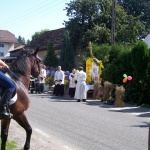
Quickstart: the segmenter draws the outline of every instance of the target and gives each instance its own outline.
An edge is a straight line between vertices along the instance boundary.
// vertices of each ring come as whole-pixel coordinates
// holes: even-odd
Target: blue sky
[[[63,20],[68,20],[68,18],[66,15],[66,11],[62,10],[68,5],[65,4],[70,2],[70,0],[2,0],[0,6],[1,4],[0,11],[0,30],[7,30],[11,32],[17,37],[20,35],[26,39],[24,40],[31,39],[31,37],[35,32],[40,31],[44,29],[54,30],[63,27],[65,27],[61,24],[65,21]]]

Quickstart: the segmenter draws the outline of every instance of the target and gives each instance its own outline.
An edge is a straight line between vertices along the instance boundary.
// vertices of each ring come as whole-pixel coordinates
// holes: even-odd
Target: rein
[[[26,88],[25,85],[25,83],[23,83],[20,79],[13,71],[9,70],[8,69],[8,73],[12,75],[15,81],[16,80],[21,81],[19,82],[23,84],[22,85]]]

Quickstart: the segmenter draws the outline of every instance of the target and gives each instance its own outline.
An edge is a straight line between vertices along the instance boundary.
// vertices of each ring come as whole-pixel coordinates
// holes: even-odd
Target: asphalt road
[[[62,97],[56,97],[52,95],[48,94],[30,94],[31,100],[30,108],[26,112],[28,120],[32,126],[33,130],[46,137],[54,144],[60,147],[54,149],[71,150],[147,150],[148,136],[148,130],[150,113],[150,109],[146,108],[137,107],[126,104],[126,107],[122,108],[116,108],[115,105],[108,105],[98,101],[90,99],[86,102],[77,102],[68,96]],[[38,139],[42,138],[41,136],[37,136]],[[50,149],[45,149],[43,146],[43,150],[48,150]]]

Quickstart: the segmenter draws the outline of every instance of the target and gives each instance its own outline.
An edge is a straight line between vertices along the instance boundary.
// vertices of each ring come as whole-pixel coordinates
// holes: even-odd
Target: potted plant
[[[54,78],[51,76],[47,77],[45,79],[45,85],[48,90],[50,90],[48,89],[52,90],[51,87],[53,87],[54,83]]]

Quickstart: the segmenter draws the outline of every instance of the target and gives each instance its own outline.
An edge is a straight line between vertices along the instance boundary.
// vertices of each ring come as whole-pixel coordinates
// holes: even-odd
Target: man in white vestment
[[[61,66],[58,66],[58,69],[55,73],[54,77],[55,85],[54,93],[56,96],[60,96],[58,95],[63,96],[64,94],[64,80],[65,76],[63,71],[61,70]]]
[[[79,71],[76,76],[77,83],[76,88],[75,98],[77,98],[77,102],[80,102],[80,100],[83,100],[84,103],[86,100],[87,95],[86,92],[86,74],[83,70],[83,67],[79,67]]]

